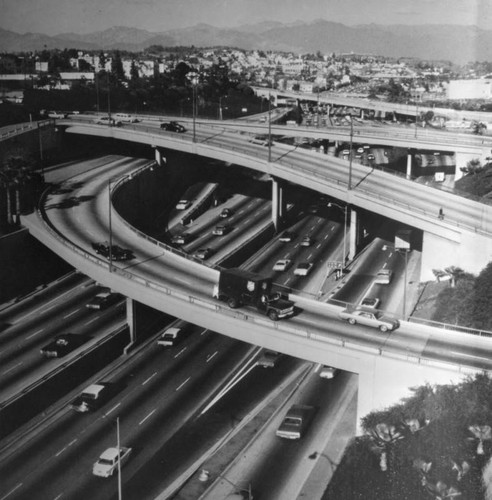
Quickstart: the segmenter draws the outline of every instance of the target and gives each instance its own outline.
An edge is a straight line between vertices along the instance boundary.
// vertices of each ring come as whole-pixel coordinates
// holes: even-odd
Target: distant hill
[[[397,57],[413,57],[430,60],[447,60],[461,64],[471,61],[492,61],[492,31],[469,26],[429,25],[410,26],[402,25],[379,25],[373,24],[349,26],[324,20],[318,20],[310,23],[298,22],[287,24],[271,21],[232,28],[220,28],[205,24],[158,33],[135,28],[117,27],[84,35],[69,33],[52,36],[36,33],[21,34],[0,29],[0,52],[9,52],[61,48],[77,48],[88,50],[118,49],[138,52],[151,45],[174,46],[178,45],[203,47],[220,46],[231,46],[249,50],[255,49],[291,51],[297,53],[314,53],[319,50],[323,53],[345,53],[350,52]]]

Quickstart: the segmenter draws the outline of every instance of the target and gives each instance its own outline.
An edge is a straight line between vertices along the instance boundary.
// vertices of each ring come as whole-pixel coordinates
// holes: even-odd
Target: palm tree
[[[472,425],[468,427],[468,428],[471,433],[476,437],[472,438],[468,438],[472,440],[478,439],[478,444],[476,453],[479,455],[485,455],[483,444],[485,440],[489,441],[492,440],[492,428],[488,425]]]
[[[374,443],[374,450],[380,454],[380,465],[381,471],[387,471],[388,467],[387,454],[391,446],[399,440],[403,439],[404,436],[395,426],[384,423],[374,425],[376,426],[368,431]]]

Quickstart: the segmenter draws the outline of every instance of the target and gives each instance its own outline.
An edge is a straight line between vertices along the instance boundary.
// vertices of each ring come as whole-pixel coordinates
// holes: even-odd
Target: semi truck
[[[220,271],[218,283],[213,287],[213,297],[219,300],[226,302],[232,308],[237,308],[246,305],[253,306],[266,315],[273,321],[284,318],[291,317],[294,313],[294,303],[282,297],[281,293],[272,291],[272,279],[249,271],[236,268],[231,269],[224,269]]]

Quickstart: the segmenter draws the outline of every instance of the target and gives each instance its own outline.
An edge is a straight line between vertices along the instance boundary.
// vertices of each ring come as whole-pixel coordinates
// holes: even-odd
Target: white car
[[[171,347],[175,345],[182,330],[182,328],[176,327],[170,327],[163,333],[162,333],[157,342],[158,345],[164,347]]]
[[[360,324],[372,327],[377,328],[382,332],[392,331],[398,328],[400,325],[399,320],[386,316],[381,312],[366,308],[357,307],[355,308],[349,308],[342,310],[339,314],[340,319],[345,320],[351,325]]]
[[[381,269],[377,274],[374,283],[381,284],[389,284],[391,281],[392,275],[392,271],[388,269]]]
[[[330,379],[334,378],[337,374],[339,370],[335,368],[330,366],[324,365],[320,370],[319,375],[321,378]]]
[[[176,208],[178,210],[183,210],[187,209],[192,206],[192,201],[186,199],[182,199],[184,200],[181,200],[177,203]]]
[[[313,266],[313,263],[303,262],[298,265],[294,271],[294,274],[300,276],[307,276],[310,272]]]
[[[93,466],[93,474],[100,477],[111,477],[118,468],[118,448],[114,447],[110,447],[103,452]],[[119,447],[119,454],[122,466],[127,461],[132,450],[131,448],[125,447]]]
[[[285,271],[290,267],[291,261],[292,260],[286,259],[280,259],[275,263],[273,267],[273,271]]]

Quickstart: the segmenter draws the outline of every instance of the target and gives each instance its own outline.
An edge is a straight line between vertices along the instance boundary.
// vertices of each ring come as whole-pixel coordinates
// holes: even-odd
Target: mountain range
[[[115,27],[102,31],[86,34],[65,33],[53,36],[36,33],[21,34],[6,30],[0,29],[0,52],[16,52],[60,48],[75,48],[83,50],[103,50],[118,49],[138,52],[152,45],[160,45],[165,47],[180,46],[210,47],[217,46],[227,46],[250,50],[254,49],[284,51],[299,53],[349,53],[368,54],[392,57],[413,57],[428,60],[445,60],[460,64],[472,61],[492,61],[492,31],[472,26],[438,25],[382,25],[372,24],[349,26],[320,19],[309,23],[299,22],[288,24],[271,21],[225,29],[204,24],[157,33],[135,28]]]

